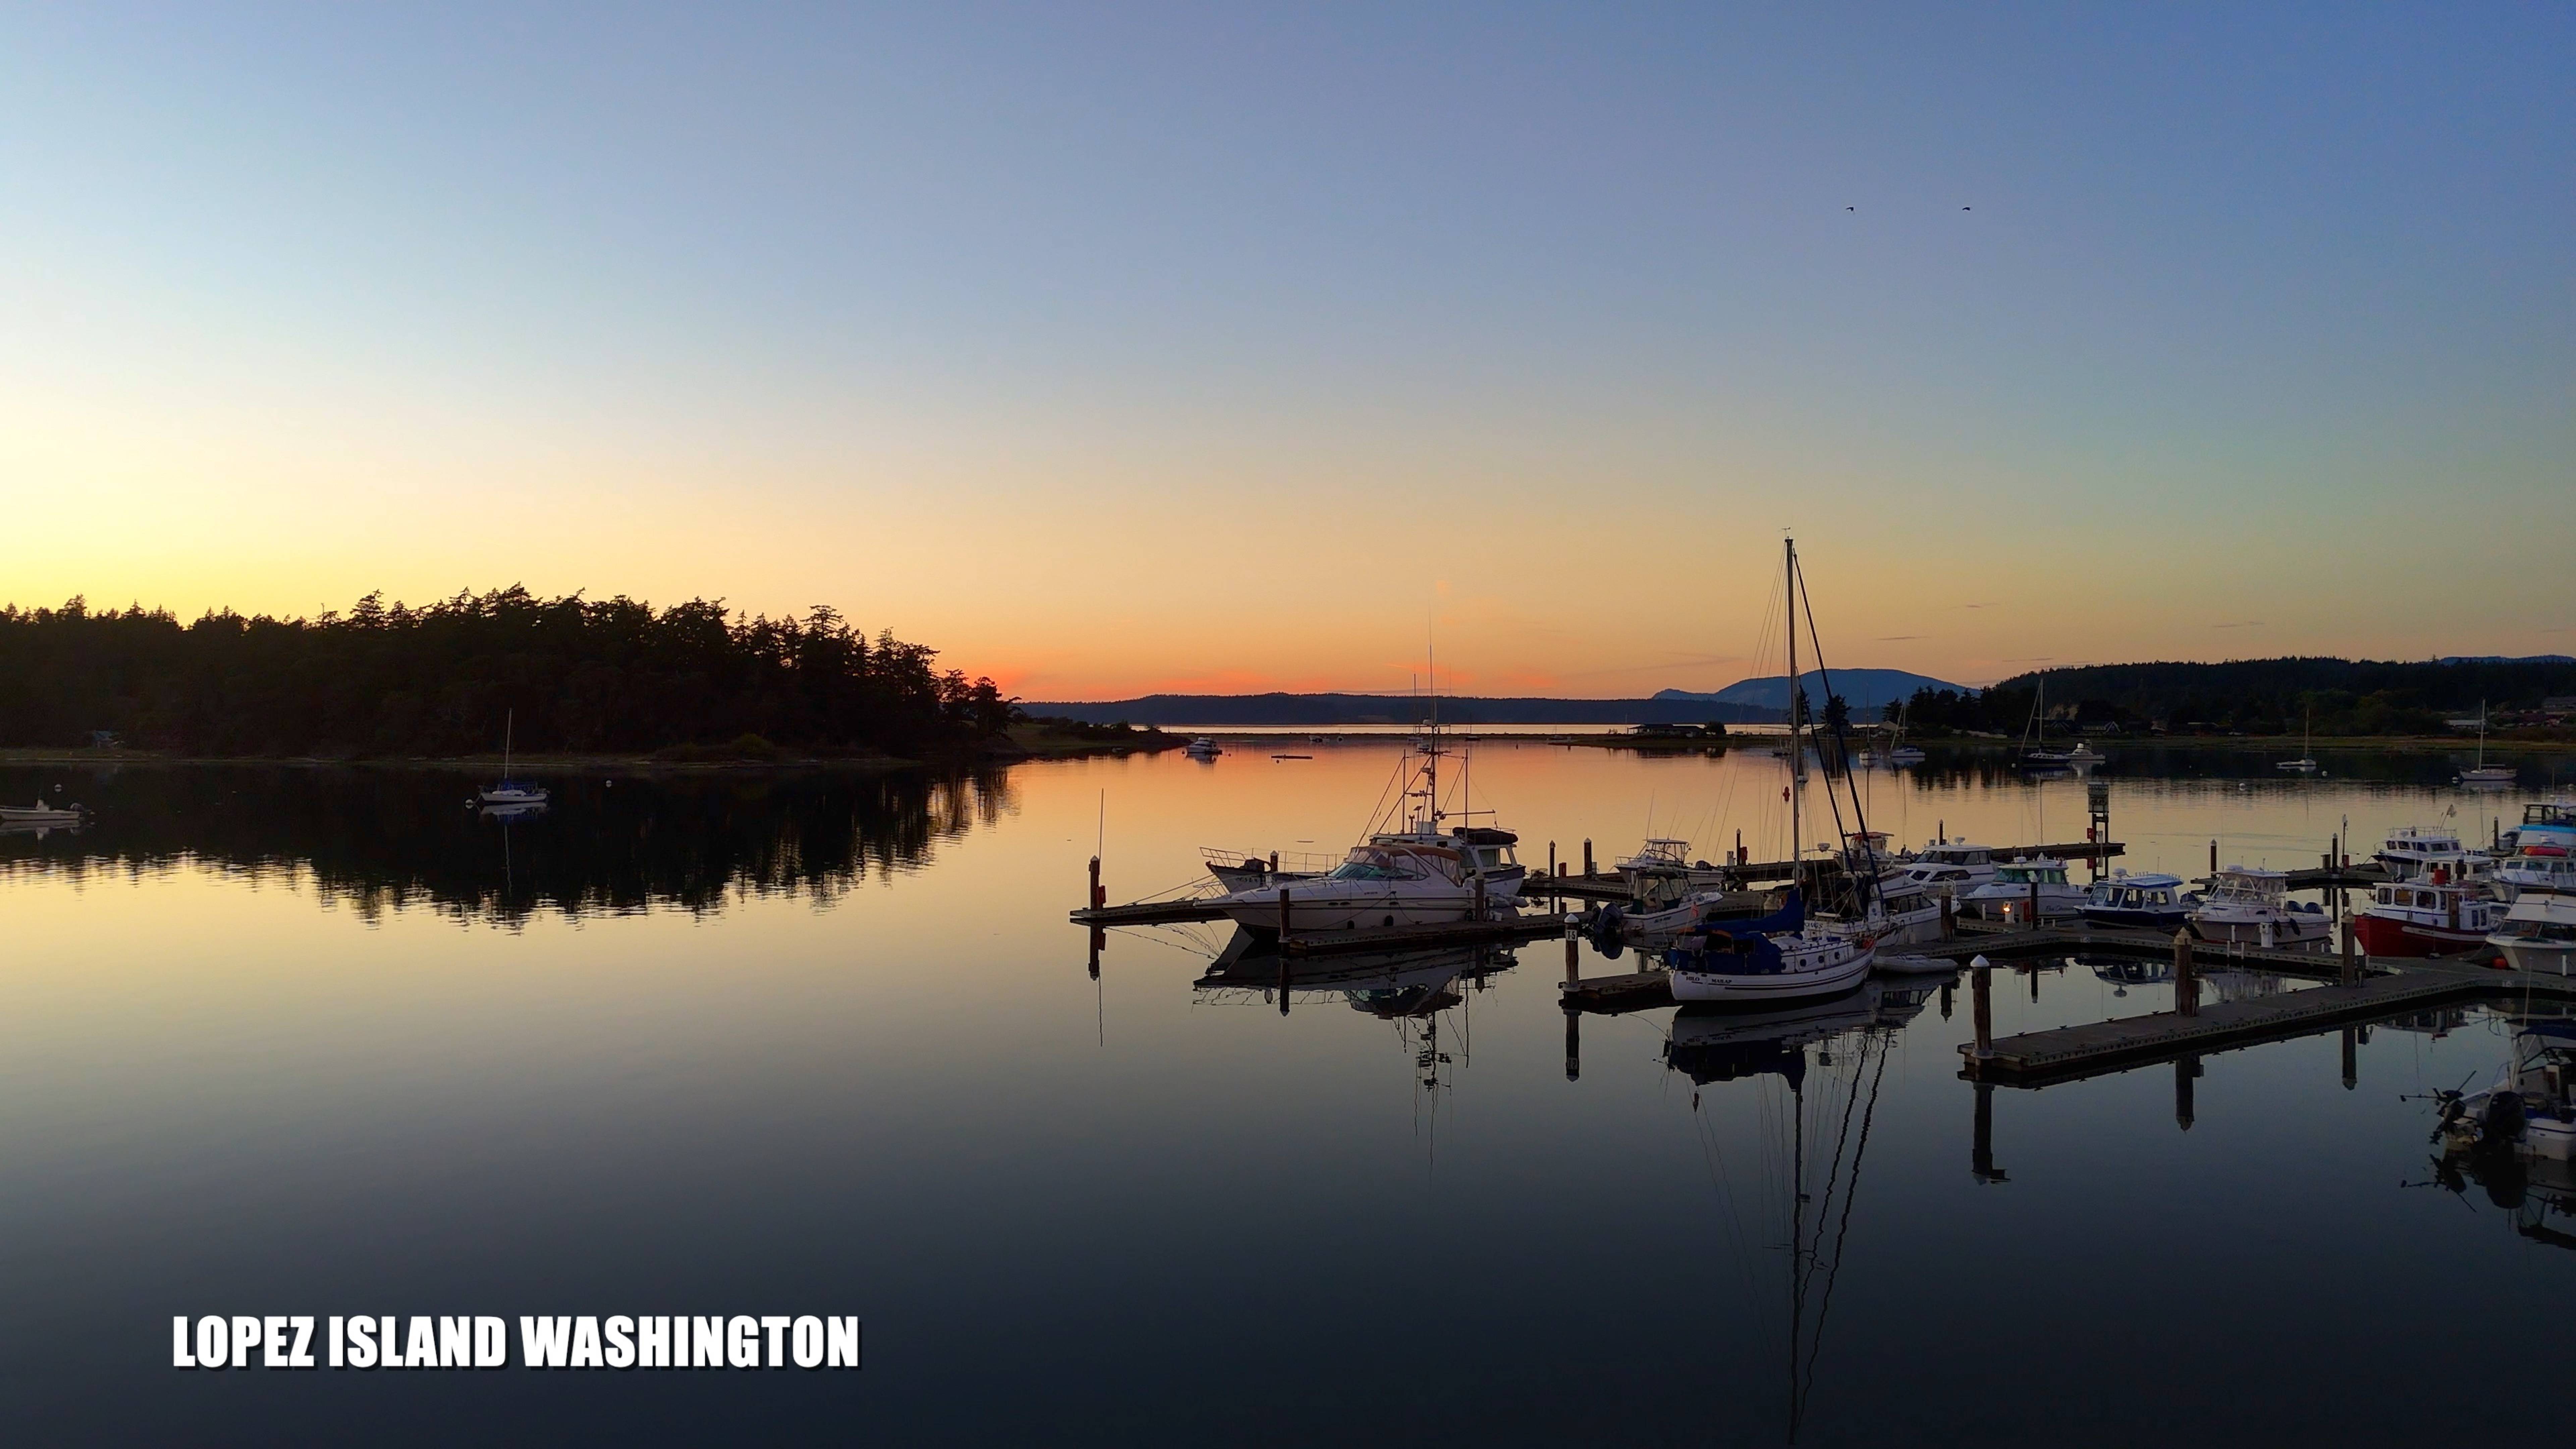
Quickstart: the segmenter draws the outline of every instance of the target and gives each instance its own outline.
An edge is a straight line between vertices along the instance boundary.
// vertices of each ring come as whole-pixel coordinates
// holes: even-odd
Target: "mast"
[[[505,758],[503,780],[506,785],[510,777],[512,744],[514,732],[514,708],[505,712]]]
[[[1800,724],[1803,711],[1796,645],[1796,610],[1794,538],[1784,539],[1784,615],[1787,637],[1788,699],[1791,724],[1789,750],[1791,780],[1789,810],[1793,888],[1803,887],[1803,855],[1799,805],[1800,788],[1804,774]]]

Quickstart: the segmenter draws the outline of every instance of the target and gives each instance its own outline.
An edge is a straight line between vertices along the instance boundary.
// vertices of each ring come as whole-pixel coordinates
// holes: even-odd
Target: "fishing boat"
[[[2576,894],[2530,892],[2517,897],[2504,912],[2496,928],[2485,940],[2500,951],[2508,965],[2517,970],[2569,975],[2576,962]]]
[[[2026,920],[2035,894],[2041,919],[2075,913],[2085,898],[2085,888],[2069,881],[2066,862],[2048,857],[2020,858],[1998,865],[1992,878],[1957,897],[1960,904],[1987,918]]]
[[[2408,826],[2392,831],[2372,858],[2386,868],[2393,878],[2402,880],[2423,876],[2440,867],[2454,876],[2480,873],[2468,864],[2473,853],[2465,850],[2456,832],[2439,826]]]
[[[2286,872],[2234,864],[2215,873],[2200,905],[2190,913],[2188,929],[2202,941],[2280,947],[2303,946],[2328,940],[2332,923],[2320,905],[2289,902]]]
[[[68,806],[51,806],[39,799],[29,805],[21,807],[0,806],[0,825],[24,828],[77,826],[85,822],[88,813],[84,807],[76,803]]]
[[[2377,956],[2418,957],[2452,954],[2481,946],[2505,912],[2485,897],[2482,889],[2454,878],[2446,867],[2435,867],[2422,877],[2375,886],[2372,901],[2353,917],[2355,934],[2365,952]]]
[[[1852,929],[1809,928],[1805,902],[1805,866],[1800,862],[1792,865],[1793,880],[1776,912],[1744,921],[1714,922],[1679,938],[1663,955],[1672,995],[1679,1002],[1746,1004],[1838,995],[1865,981],[1878,946],[1869,912],[1880,909],[1875,876],[1850,876],[1858,896]],[[1804,587],[1793,540],[1784,540],[1784,585],[1788,678],[1799,679],[1798,624]],[[1794,777],[1788,792],[1788,823],[1795,862],[1802,839],[1800,790]],[[1790,758],[1801,759],[1810,723],[1804,710],[1791,709]],[[1866,834],[1857,788],[1845,772],[1841,788],[1850,792],[1853,833]],[[1840,828],[1842,806],[1830,773],[1826,792]],[[1830,677],[1824,673],[1819,643],[1818,672],[1830,698]],[[1816,642],[1812,609],[1806,611],[1809,641]]]
[[[1688,854],[1690,841],[1674,838],[1648,838],[1636,854],[1617,860],[1613,866],[1638,904],[1653,907],[1676,903],[1696,894],[1725,887],[1728,872],[1703,860],[1694,861]]]
[[[1499,897],[1479,886],[1475,852],[1463,845],[1370,842],[1353,847],[1341,864],[1322,877],[1264,885],[1217,896],[1210,903],[1239,924],[1256,931],[1318,931],[1425,924],[1463,920]]]
[[[550,792],[544,787],[511,779],[511,763],[514,740],[514,709],[505,715],[504,769],[500,782],[479,791],[476,804],[497,810],[513,808],[533,812],[533,808],[546,806],[550,799]]]
[[[2513,1035],[2511,1055],[2493,1082],[2481,1092],[2437,1092],[2440,1136],[2452,1151],[2484,1151],[2554,1162],[2576,1160],[2576,1024],[2560,1018],[2523,1021]]]
[[[2133,875],[2123,869],[2089,886],[2078,911],[2088,925],[2139,928],[2170,932],[2183,928],[2201,898],[2185,890],[2181,877],[2147,872]]]

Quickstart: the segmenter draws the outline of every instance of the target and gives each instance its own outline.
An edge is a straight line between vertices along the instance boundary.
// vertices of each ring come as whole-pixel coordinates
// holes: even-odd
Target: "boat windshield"
[[[1329,878],[1340,880],[1394,880],[1427,878],[1429,874],[1423,861],[1411,853],[1364,847],[1353,851],[1343,864],[1331,872]]]

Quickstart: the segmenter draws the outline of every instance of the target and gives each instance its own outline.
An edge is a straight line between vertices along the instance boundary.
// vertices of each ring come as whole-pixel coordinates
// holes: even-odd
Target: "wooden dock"
[[[2022,1034],[1992,1041],[1982,1055],[1974,1042],[1961,1044],[1963,1080],[2025,1087],[2045,1086],[2161,1062],[2293,1038],[2454,1003],[2485,999],[2576,1001],[2576,978],[2491,969],[2457,962],[2377,958],[2370,964],[2384,971],[2351,986],[2330,985],[2247,1000],[2201,1003],[2195,1013],[2168,1012]]]

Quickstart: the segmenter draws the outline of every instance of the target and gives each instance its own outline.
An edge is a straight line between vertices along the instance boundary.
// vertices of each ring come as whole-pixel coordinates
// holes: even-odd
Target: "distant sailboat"
[[[2310,745],[2313,720],[2313,705],[2307,708],[2303,729],[2302,756],[2296,759],[2276,762],[2276,769],[2305,774],[2319,773],[2321,766],[2313,756]]]
[[[514,709],[505,716],[505,744],[503,776],[498,783],[479,792],[478,799],[482,806],[495,809],[513,808],[528,809],[548,805],[550,798],[549,791],[543,787],[515,781],[510,778],[510,765],[514,740]]]
[[[2517,770],[2510,766],[2487,766],[2484,761],[2484,748],[2487,730],[2487,704],[2482,698],[2479,713],[2479,735],[2477,763],[2473,768],[2460,772],[2456,782],[2463,785],[2511,785],[2517,782]]]

